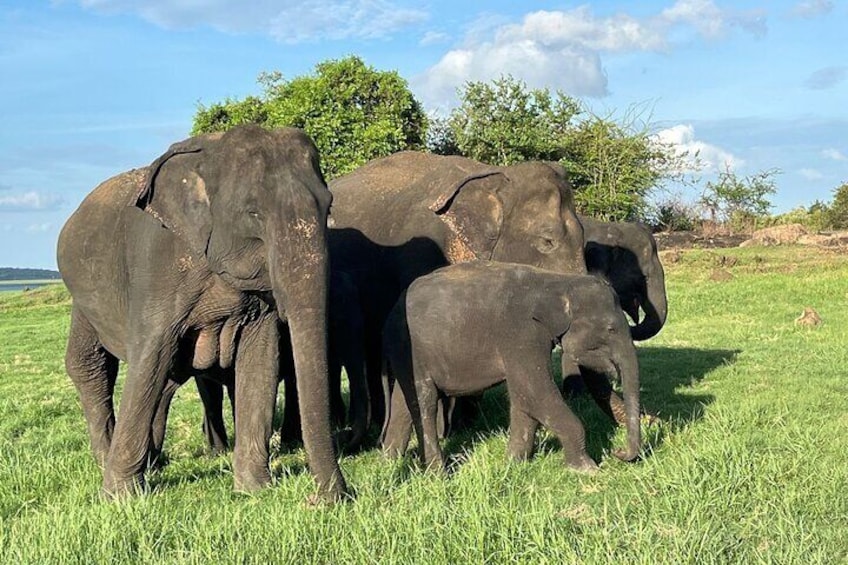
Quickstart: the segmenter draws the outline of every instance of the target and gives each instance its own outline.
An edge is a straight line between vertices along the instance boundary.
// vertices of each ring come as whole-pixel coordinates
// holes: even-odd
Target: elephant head
[[[623,309],[637,325],[630,328],[633,340],[645,340],[654,336],[662,329],[667,317],[667,302],[663,268],[660,262],[654,238],[646,227],[635,223],[605,223],[581,216],[586,242],[585,255],[589,272],[602,275],[610,282],[618,295]],[[640,322],[640,308],[645,313]]]
[[[467,166],[473,161],[453,157],[456,166],[447,167],[447,178],[436,174],[426,180],[432,184],[438,183],[437,197],[428,207],[449,227],[446,255],[451,263],[474,259],[482,259],[531,265],[562,273],[585,273],[583,229],[575,213],[572,190],[563,169],[548,163],[530,162],[504,167]]]
[[[641,443],[640,416],[640,380],[637,354],[630,335],[629,327],[615,293],[607,282],[595,277],[573,278],[565,297],[554,297],[555,303],[549,304],[549,313],[540,312],[541,316],[556,316],[556,312],[564,312],[560,326],[565,326],[567,330],[560,333],[563,352],[563,374],[572,373],[581,367],[620,381],[623,389],[627,446],[626,451],[615,453],[620,458],[627,461],[635,460],[639,454]]]
[[[303,416],[303,433],[309,460],[323,494],[343,492],[344,484],[331,444],[328,409],[327,370],[327,314],[328,264],[326,222],[332,198],[321,175],[316,147],[302,131],[291,128],[268,130],[255,126],[240,126],[225,133],[202,135],[175,144],[149,167],[147,181],[130,204],[142,208],[187,242],[193,256],[181,260],[190,262],[205,261],[211,270],[236,289],[248,292],[262,292],[272,296],[280,318],[288,322],[293,348]]]

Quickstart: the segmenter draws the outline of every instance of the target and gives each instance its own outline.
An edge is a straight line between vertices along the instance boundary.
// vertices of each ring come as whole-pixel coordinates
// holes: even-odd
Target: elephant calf
[[[622,381],[627,418],[627,450],[615,454],[626,461],[637,459],[640,447],[639,365],[627,323],[614,292],[606,281],[587,275],[564,275],[524,265],[479,261],[446,267],[416,280],[395,305],[384,328],[383,345],[387,362],[383,385],[388,389],[388,372],[397,379],[386,424],[384,449],[389,456],[401,453],[408,442],[411,422],[415,427],[427,468],[444,469],[444,459],[437,440],[437,403],[440,395],[459,396],[474,394],[506,380],[510,404],[510,435],[508,451],[511,457],[521,461],[531,456],[536,428],[541,424],[552,430],[561,440],[567,465],[580,470],[594,470],[598,465],[586,454],[584,427],[565,403],[554,382],[550,368],[550,355],[554,344],[561,341],[564,351],[582,365]]]

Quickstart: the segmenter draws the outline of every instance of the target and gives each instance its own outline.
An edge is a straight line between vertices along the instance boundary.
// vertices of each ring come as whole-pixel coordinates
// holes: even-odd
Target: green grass
[[[375,451],[342,458],[342,466],[357,500],[330,508],[309,508],[304,502],[314,488],[301,451],[275,450],[272,465],[277,484],[255,496],[233,494],[230,458],[205,456],[199,423],[200,408],[192,385],[177,393],[167,443],[171,464],[150,477],[153,493],[118,503],[101,502],[98,493],[101,475],[88,450],[88,441],[75,391],[63,369],[63,356],[70,301],[61,285],[0,297],[0,563],[516,563],[836,563],[848,561],[848,448],[848,374],[848,256],[795,247],[786,248],[688,251],[666,269],[671,317],[661,335],[640,347],[644,404],[664,420],[645,430],[646,458],[637,464],[624,464],[607,455],[625,439],[587,400],[573,404],[587,428],[590,453],[601,462],[601,471],[590,477],[565,470],[557,441],[540,433],[538,456],[524,465],[505,461],[507,402],[503,390],[491,390],[474,429],[447,441],[454,471],[448,480],[421,472],[412,457],[389,463]],[[805,306],[814,306],[825,322],[815,329],[793,323]],[[727,269],[733,277],[723,283],[710,280],[715,269]]]

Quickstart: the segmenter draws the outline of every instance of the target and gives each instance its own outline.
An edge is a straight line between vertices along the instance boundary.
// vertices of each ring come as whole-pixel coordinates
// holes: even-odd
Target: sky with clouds
[[[287,78],[307,73],[321,60],[356,54],[378,69],[397,69],[429,111],[447,112],[456,102],[455,89],[468,80],[488,80],[509,72],[532,86],[559,89],[584,101],[595,113],[623,117],[635,113],[662,139],[699,155],[701,184],[728,165],[741,176],[778,167],[775,212],[831,198],[832,190],[848,179],[848,53],[843,36],[848,26],[848,3],[825,0],[669,0],[577,2],[402,0],[257,0],[250,2],[219,0],[1,0],[0,5],[0,116],[0,266],[55,268],[55,241],[64,221],[94,186],[120,171],[148,164],[173,142],[187,136],[197,104],[260,93],[255,77],[262,71],[280,70]],[[694,200],[699,188],[687,188],[682,197]]]

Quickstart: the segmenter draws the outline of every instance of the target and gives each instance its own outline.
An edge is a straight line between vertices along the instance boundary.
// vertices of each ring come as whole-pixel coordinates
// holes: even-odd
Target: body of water
[[[0,292],[15,291],[34,290],[47,285],[61,283],[59,280],[52,280],[50,281],[4,281],[0,282]]]

